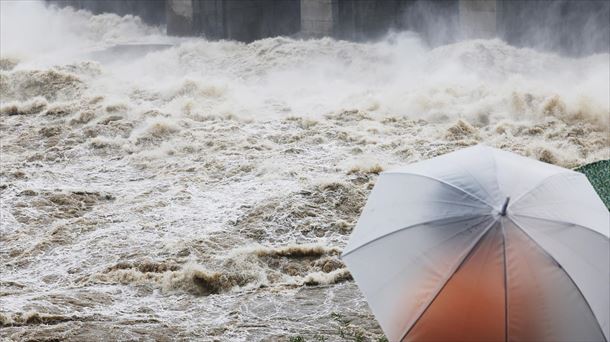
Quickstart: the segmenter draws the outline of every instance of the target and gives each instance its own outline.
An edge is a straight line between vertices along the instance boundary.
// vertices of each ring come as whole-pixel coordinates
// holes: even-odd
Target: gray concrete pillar
[[[496,36],[496,27],[498,7],[498,0],[459,0],[459,11],[460,33],[463,39],[488,38],[492,38]]]
[[[177,36],[187,36],[194,35],[194,30],[193,0],[167,0],[166,4],[167,18],[167,34]]]
[[[195,34],[202,35],[209,39],[222,39],[227,38],[226,26],[226,22],[228,19],[225,12],[226,1],[222,0],[194,0],[193,4],[194,10],[194,26]]]
[[[325,36],[333,36],[336,30],[338,22],[338,0],[301,0],[300,6],[301,12],[301,31],[304,36],[320,37]]]

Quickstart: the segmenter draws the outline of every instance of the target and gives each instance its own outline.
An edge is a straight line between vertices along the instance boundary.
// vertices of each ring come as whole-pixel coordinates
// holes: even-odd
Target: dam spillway
[[[467,17],[457,1],[413,1],[397,14],[390,8],[376,7],[378,22],[361,9],[385,2],[326,2],[325,16],[316,17],[316,3],[311,1],[309,29],[300,2],[281,17],[269,6],[264,33],[258,17],[242,7],[241,15],[222,13],[225,2],[186,2],[182,10],[192,10],[181,38],[168,21],[168,2],[92,0],[45,6],[44,1],[0,1],[0,168],[0,238],[3,247],[0,252],[0,340],[154,340],[293,341],[386,340],[381,330],[340,255],[381,172],[481,143],[569,169],[608,158],[610,107],[610,54],[585,52],[605,50],[609,21],[603,22],[607,2],[521,2],[486,3]],[[196,5],[221,5],[205,19]],[[209,31],[189,31],[193,24],[216,27],[217,37]],[[484,34],[502,39],[466,39],[459,35]],[[247,16],[251,26],[244,30],[237,19]],[[279,34],[280,20],[294,26]],[[228,20],[237,27],[224,30]]]
[[[434,46],[461,39],[486,38],[498,37],[515,46],[538,47],[551,51],[574,55],[607,52],[610,46],[610,33],[605,24],[610,20],[610,2],[593,0],[571,1],[446,0],[256,0],[154,0],[150,1],[126,0],[97,1],[93,0],[46,0],[53,4],[89,10],[96,14],[109,12],[121,15],[130,14],[138,16],[150,25],[165,25],[169,35],[180,36],[201,36],[211,39],[220,39],[248,42],[273,36],[322,37],[359,41],[379,38],[391,30],[409,30],[419,33]]]

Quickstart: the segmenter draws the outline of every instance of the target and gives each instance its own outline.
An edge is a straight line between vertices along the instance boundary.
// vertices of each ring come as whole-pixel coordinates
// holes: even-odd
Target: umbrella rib
[[[590,228],[586,226],[578,224],[572,222],[556,220],[545,218],[534,216],[516,213],[512,213],[513,216],[518,216],[527,218],[540,220],[552,223],[563,224],[567,224],[579,227],[600,235],[606,239],[609,239],[609,237],[598,231]]]
[[[460,206],[475,208],[480,209],[488,209],[485,207],[483,207],[479,205],[466,204],[462,202],[453,201],[441,200],[423,200],[419,201],[403,202],[399,203],[402,205],[406,205],[416,203],[420,203],[418,204],[425,203],[437,203],[450,204]]]
[[[556,259],[549,253],[518,223],[513,219],[511,217],[507,216],[508,219],[531,240],[534,244],[540,248],[542,252],[554,262],[557,266],[568,278],[577,290],[585,303],[588,309],[591,313],[605,341],[607,342],[608,340],[603,329],[602,328],[599,320],[595,314],[589,303],[589,302],[573,279],[570,275]]]
[[[459,235],[463,234],[470,229],[475,226],[482,223],[487,222],[490,218],[486,218],[476,223],[472,226],[448,237],[448,239],[444,240],[437,244],[431,246],[428,250],[431,250],[440,246],[446,243]],[[407,265],[400,268],[398,272],[389,276],[388,280],[378,288],[378,291],[381,291],[389,284],[405,269],[409,267],[412,262],[412,260],[406,264]],[[424,257],[427,252],[423,252],[417,259]],[[456,222],[461,222],[460,220]]]
[[[588,260],[588,259],[584,257],[578,252],[574,250],[568,245],[564,243],[560,240],[555,240],[556,242],[557,243],[563,246],[573,254],[577,256],[588,265],[597,271],[600,271],[600,270],[597,265],[595,265]],[[568,224],[581,228],[584,228],[585,230],[595,232],[590,229],[583,226],[577,225],[571,223],[558,221],[546,220],[542,219],[540,220],[547,221],[558,223],[558,225],[561,225],[561,223]],[[607,237],[606,237],[602,235],[605,240],[607,240]],[[605,270],[601,270],[602,273],[603,272],[607,270]],[[535,217],[531,217],[531,218],[536,219]],[[567,227],[563,227],[564,230]]]
[[[459,166],[460,168],[472,177],[472,178],[480,187],[493,201],[494,198],[495,197],[491,195],[486,187],[482,185],[476,177],[466,168],[460,165]],[[493,159],[493,153],[490,153],[492,158]],[[493,160],[494,165],[494,169],[495,167],[495,160]]]
[[[488,149],[490,152],[491,157],[493,161],[494,170],[493,171],[496,185],[499,191],[500,191],[500,183],[498,175],[498,163],[497,159],[496,154],[493,150],[488,148]]]
[[[390,174],[401,175],[405,174],[413,176],[416,176],[433,180],[450,187],[470,197],[475,200],[484,204],[493,209],[495,209],[494,205],[493,205],[477,196],[446,181],[439,179],[435,177],[410,172],[384,172],[384,174]]]
[[[377,237],[362,244],[346,252],[342,253],[341,259],[352,253],[364,247],[389,236],[400,232],[409,229],[413,228],[418,226],[425,225],[444,220],[459,219],[459,220],[450,222],[454,223],[466,221],[479,217],[483,217],[488,215],[478,214],[474,214],[465,216],[464,215],[456,216],[452,216],[444,217],[417,223],[405,226],[398,229],[382,235]]]
[[[571,172],[560,172],[554,174],[547,177],[546,177],[537,184],[514,199],[509,207],[511,207],[514,205],[524,197],[541,186],[547,181],[552,178],[556,176],[563,175],[573,175],[573,173]]]
[[[504,309],[505,319],[505,342],[509,342],[509,324],[508,326],[509,319],[508,314],[509,310],[508,305],[508,278],[507,269],[506,246],[506,238],[505,234],[504,221],[502,220],[500,221],[502,233],[503,258],[504,274],[504,297],[505,305]]]
[[[402,341],[406,337],[428,309],[439,295],[448,283],[461,267],[487,234],[494,225],[498,222],[498,218],[495,218],[484,230],[481,234],[473,243],[469,248],[467,252],[462,258],[454,269],[450,272],[448,276],[442,284],[435,293],[433,297],[420,312],[417,317],[402,336],[399,340]]]

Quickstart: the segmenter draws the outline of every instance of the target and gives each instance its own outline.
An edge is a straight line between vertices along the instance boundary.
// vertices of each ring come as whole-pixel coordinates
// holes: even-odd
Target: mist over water
[[[92,339],[144,339],[266,340],[296,336],[342,340],[341,335],[377,338],[382,334],[339,256],[380,170],[432,157],[480,142],[569,168],[609,157],[610,57],[607,52],[575,58],[510,46],[499,39],[460,41],[444,45],[432,43],[413,32],[392,33],[378,42],[360,43],[323,39],[300,40],[280,37],[245,43],[164,36],[163,29],[144,25],[140,18],[45,7],[41,2],[0,2],[0,102],[1,162],[0,337],[18,340],[31,338]]]

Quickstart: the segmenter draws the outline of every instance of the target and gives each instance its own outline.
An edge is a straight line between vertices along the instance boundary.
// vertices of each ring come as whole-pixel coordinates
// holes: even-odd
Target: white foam
[[[3,290],[0,305],[8,311],[0,320],[10,322],[35,306],[38,312],[78,318],[82,307],[110,325],[89,324],[87,329],[131,329],[136,319],[149,319],[187,336],[217,334],[219,340],[257,340],[291,330],[324,331],[331,312],[350,312],[373,323],[364,301],[336,256],[344,245],[379,171],[481,142],[567,167],[609,157],[608,136],[610,74],[608,53],[575,59],[510,46],[498,40],[463,41],[431,49],[415,33],[398,33],[376,43],[356,43],[329,39],[297,40],[283,37],[265,39],[248,44],[192,38],[179,39],[162,36],[163,29],[146,26],[137,18],[45,7],[39,2],[1,1],[0,75],[2,128],[0,181],[3,254],[0,268]],[[50,201],[48,195],[68,189],[112,194],[112,199],[91,200],[86,196],[67,205]],[[141,53],[122,54],[120,44],[175,44]],[[174,268],[150,272],[137,266],[107,270],[123,262],[137,265],[144,259],[155,265],[178,265]],[[27,327],[40,335],[44,325]],[[246,327],[255,316],[260,327]],[[100,50],[105,50],[104,59],[94,60]],[[304,284],[328,286],[307,288]]]

